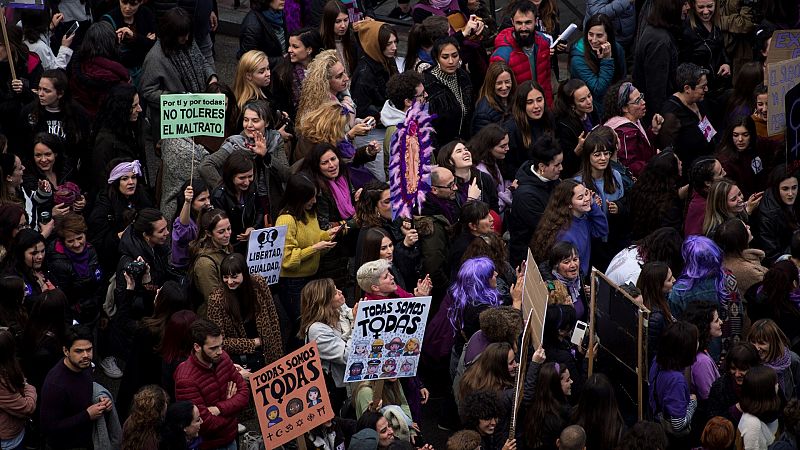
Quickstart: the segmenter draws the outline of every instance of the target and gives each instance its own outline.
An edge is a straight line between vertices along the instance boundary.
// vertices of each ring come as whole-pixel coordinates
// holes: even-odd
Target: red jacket
[[[532,79],[531,64],[527,55],[517,44],[513,35],[514,28],[510,27],[501,31],[495,38],[495,49],[489,62],[501,61],[506,62],[513,71],[518,84]],[[548,107],[552,107],[553,96],[551,83],[550,48],[549,40],[540,32],[536,32],[533,51],[536,56],[533,66],[536,72],[536,80],[544,90],[544,96]]]
[[[208,367],[193,354],[185,361],[178,366],[173,376],[175,381],[175,399],[191,401],[198,408],[203,422],[201,426],[200,435],[203,439],[201,450],[220,448],[228,444],[237,437],[238,414],[248,405],[250,397],[249,385],[236,370],[228,354],[223,352],[220,362]],[[233,397],[226,399],[227,393],[227,385],[231,380],[237,384],[237,390]],[[216,406],[221,411],[217,417],[213,415],[208,411],[208,406]]]
[[[644,130],[641,123],[636,124],[624,117],[620,116],[616,116],[608,120],[605,124],[615,130],[620,140],[620,147],[617,154],[620,162],[631,170],[634,176],[640,176],[649,160],[656,155],[656,150],[652,143],[655,136],[649,128]]]

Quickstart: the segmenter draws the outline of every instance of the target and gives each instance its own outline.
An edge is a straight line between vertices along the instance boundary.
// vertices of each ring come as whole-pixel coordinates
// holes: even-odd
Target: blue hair
[[[490,286],[489,281],[495,273],[494,263],[487,257],[479,257],[466,260],[462,265],[454,282],[448,290],[454,304],[448,309],[448,317],[455,330],[460,330],[463,325],[463,311],[468,304],[475,306],[483,304],[487,304],[492,307],[501,306],[501,301],[497,289]]]
[[[675,283],[674,289],[681,290],[689,290],[693,287],[694,283],[711,276],[715,277],[717,292],[721,294],[725,290],[724,281],[724,273],[722,268],[723,252],[715,242],[704,236],[695,235],[687,237],[683,244],[681,253],[685,263],[683,272]]]

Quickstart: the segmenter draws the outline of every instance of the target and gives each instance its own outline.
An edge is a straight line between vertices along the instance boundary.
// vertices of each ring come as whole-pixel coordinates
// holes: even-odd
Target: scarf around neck
[[[181,81],[186,92],[193,93],[203,92],[206,86],[205,76],[203,70],[206,61],[194,42],[192,45],[175,51],[168,56],[170,60],[180,75]]]
[[[561,275],[557,271],[553,270],[552,272],[553,276],[565,286],[568,290],[574,306],[576,310],[576,314],[578,318],[582,318],[584,310],[582,302],[580,300],[580,292],[581,288],[580,283],[580,275],[573,280],[569,280]]]
[[[434,67],[431,72],[431,73],[453,93],[460,107],[462,117],[466,116],[467,109],[464,102],[461,89],[459,85],[457,74],[447,74],[441,70],[439,66]]]
[[[85,244],[84,250],[80,253],[74,253],[65,247],[61,241],[57,241],[57,247],[59,246],[62,248],[65,255],[70,261],[73,268],[80,279],[88,278],[91,274],[89,264],[90,259],[89,246]]]
[[[355,213],[355,209],[353,205],[349,187],[347,180],[344,176],[340,176],[336,179],[327,181],[341,218],[346,220],[352,217]]]

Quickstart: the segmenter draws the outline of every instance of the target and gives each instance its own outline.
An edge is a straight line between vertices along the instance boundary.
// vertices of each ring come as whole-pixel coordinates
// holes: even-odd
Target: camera
[[[43,225],[45,225],[49,223],[52,219],[52,215],[51,215],[50,211],[40,211],[38,215],[38,222]]]
[[[145,272],[146,268],[144,261],[131,261],[125,266],[124,271],[128,274],[135,279],[140,279]]]

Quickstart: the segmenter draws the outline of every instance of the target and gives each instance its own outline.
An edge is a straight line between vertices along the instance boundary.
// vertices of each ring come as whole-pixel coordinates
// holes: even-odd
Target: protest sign
[[[778,62],[800,57],[800,30],[777,30],[773,33],[768,50],[767,64]]]
[[[595,287],[592,291],[590,310],[590,348],[594,346],[596,332],[600,349],[604,356],[598,360],[599,371],[607,375],[615,381],[614,386],[620,410],[627,416],[636,415],[640,421],[643,417],[645,404],[644,396],[648,390],[643,388],[647,380],[648,369],[646,327],[650,311],[639,307],[628,294],[602,273],[593,269],[592,274],[592,283]],[[589,375],[594,372],[594,364],[589,364]]]
[[[335,414],[330,404],[316,342],[312,342],[258,371],[252,374],[249,379],[256,411],[265,445],[267,449],[274,449],[334,418]]]
[[[224,94],[169,94],[160,96],[161,106],[161,127],[160,134],[162,139],[201,136],[210,136],[225,137],[225,121],[226,99]]]
[[[548,302],[549,293],[546,285],[541,276],[537,263],[528,249],[524,278],[522,305],[522,309],[523,317],[531,317],[528,326],[532,327],[531,332],[531,338],[534,351],[541,345],[543,339],[544,323]]]
[[[769,64],[768,63],[767,68],[768,75],[767,79],[768,89],[768,113],[767,124],[769,136],[773,136],[783,133],[786,129],[787,116],[785,110],[785,99],[787,92],[800,82],[800,57]]]
[[[416,376],[427,319],[431,304],[431,296],[425,297],[402,298],[381,300],[366,300],[359,302],[352,337],[352,347],[348,359],[344,382],[351,382]]]
[[[252,231],[250,235],[248,244],[247,263],[250,274],[259,274],[264,277],[268,284],[274,284],[278,282],[280,273],[286,234],[287,234],[287,226],[283,225],[282,226],[266,228]]]

